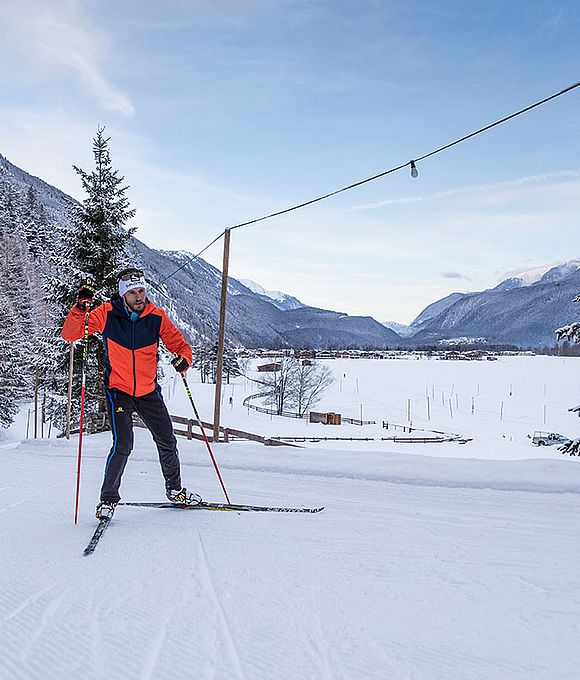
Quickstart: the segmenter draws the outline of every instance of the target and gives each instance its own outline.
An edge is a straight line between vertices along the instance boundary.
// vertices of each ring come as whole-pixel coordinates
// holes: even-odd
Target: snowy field
[[[111,437],[106,433],[85,438],[79,526],[73,526],[76,440],[23,440],[25,413],[0,442],[0,678],[158,679],[176,676],[209,679],[251,679],[576,680],[580,677],[580,574],[579,568],[580,462],[550,447],[534,448],[526,435],[540,428],[578,437],[580,421],[566,410],[580,402],[579,359],[516,357],[492,362],[455,363],[430,360],[340,360],[327,362],[338,379],[318,408],[378,422],[373,426],[326,426],[262,415],[241,406],[244,396],[260,390],[243,378],[224,388],[223,424],[270,436],[373,437],[394,436],[381,421],[420,428],[454,432],[474,439],[466,444],[402,444],[389,441],[300,443],[303,448],[269,447],[238,441],[214,447],[232,501],[295,506],[326,505],[323,513],[313,515],[189,512],[121,507],[93,557],[81,556],[95,525],[93,513]],[[122,488],[124,500],[162,500],[162,481],[149,433],[139,429]],[[221,492],[203,443],[179,439],[184,482],[208,499],[221,500]],[[189,415],[181,384],[168,377],[164,387],[172,414]],[[202,418],[211,420],[211,387],[189,379]]]

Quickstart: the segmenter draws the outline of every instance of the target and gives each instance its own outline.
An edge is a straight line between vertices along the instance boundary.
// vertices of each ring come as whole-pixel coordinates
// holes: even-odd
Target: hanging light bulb
[[[411,173],[411,177],[413,178],[417,178],[418,176],[418,171],[416,167],[414,159],[410,161]]]

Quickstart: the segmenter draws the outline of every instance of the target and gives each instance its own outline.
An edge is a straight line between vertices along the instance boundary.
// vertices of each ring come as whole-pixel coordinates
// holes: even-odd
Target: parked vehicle
[[[562,445],[569,442],[570,439],[560,434],[551,432],[535,431],[532,439],[532,443],[538,446]]]

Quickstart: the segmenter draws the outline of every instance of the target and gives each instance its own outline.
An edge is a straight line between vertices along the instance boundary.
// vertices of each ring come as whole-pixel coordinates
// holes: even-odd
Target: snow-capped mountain
[[[392,321],[386,321],[382,322],[385,327],[390,329],[397,333],[400,337],[410,337],[413,333],[413,331],[408,324],[403,324],[398,322]]]
[[[556,282],[564,279],[580,270],[580,259],[573,259],[562,263],[545,265],[516,272],[511,272],[509,277],[501,282],[491,290],[498,291],[504,291],[527,286],[534,285],[538,283]]]
[[[238,281],[262,299],[275,305],[278,309],[285,310],[297,309],[306,306],[296,298],[280,291],[268,291],[255,281],[248,279],[241,279]]]

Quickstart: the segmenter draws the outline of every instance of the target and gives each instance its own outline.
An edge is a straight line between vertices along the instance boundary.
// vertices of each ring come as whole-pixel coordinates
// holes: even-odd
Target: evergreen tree
[[[567,339],[575,343],[580,343],[580,321],[577,321],[561,328],[557,329],[556,333],[558,340]],[[580,455],[580,437],[558,448],[564,453],[569,453],[569,455]],[[580,416],[580,405],[568,409]],[[580,294],[573,301],[580,304]]]
[[[130,208],[123,177],[113,168],[109,148],[110,138],[104,137],[104,128],[99,127],[93,142],[94,169],[89,172],[73,165],[80,178],[86,195],[82,203],[71,203],[69,213],[73,228],[66,233],[61,252],[53,257],[53,271],[48,288],[52,320],[47,339],[48,351],[47,367],[50,371],[50,389],[52,397],[48,410],[59,425],[63,426],[66,410],[69,347],[60,337],[63,321],[74,303],[82,279],[89,276],[96,282],[102,299],[108,298],[116,292],[116,277],[118,272],[130,263],[127,249],[130,237],[135,229],[125,229],[126,225],[136,212]],[[86,414],[93,427],[102,422],[106,410],[104,389],[102,381],[104,369],[104,353],[99,339],[91,337],[87,370]],[[78,403],[80,392],[81,352],[76,351],[73,386],[73,402]]]
[[[21,218],[22,208],[22,199],[17,189],[4,178],[0,178],[0,228],[8,233],[18,233],[23,234],[23,227]]]
[[[201,383],[207,382],[215,384],[217,367],[218,343],[216,342],[212,344],[206,341],[196,346],[192,350],[193,354],[192,367],[200,371]],[[228,385],[231,378],[241,375],[241,372],[235,352],[229,348],[224,349],[223,366],[223,374]]]
[[[21,402],[26,398],[31,396],[31,383],[29,379],[27,361],[30,356],[23,345],[22,328],[20,322],[18,310],[13,305],[3,288],[0,288],[0,425],[7,428],[12,422]]]
[[[43,258],[49,241],[49,225],[46,213],[43,206],[39,205],[34,188],[30,186],[23,201],[23,230],[28,246],[30,253],[34,259],[38,260]]]

